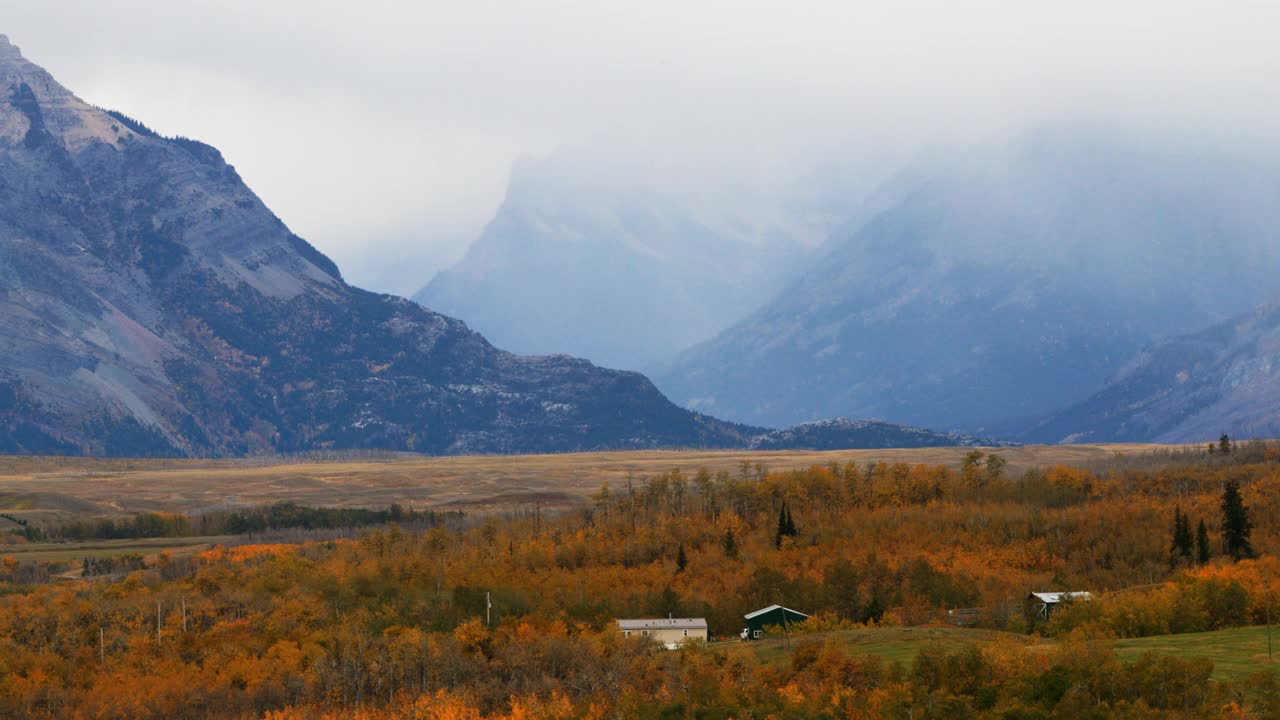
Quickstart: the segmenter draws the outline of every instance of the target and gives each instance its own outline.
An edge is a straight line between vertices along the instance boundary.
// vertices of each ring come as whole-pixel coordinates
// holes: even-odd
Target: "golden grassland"
[[[145,512],[195,512],[289,501],[311,506],[384,508],[395,502],[417,509],[456,509],[472,512],[502,512],[540,505],[546,512],[580,506],[606,482],[615,490],[636,479],[678,468],[691,474],[698,468],[738,473],[743,462],[779,470],[836,462],[897,462],[959,465],[971,448],[946,448],[809,451],[659,451],[603,452],[548,455],[435,457],[395,456],[331,460],[268,459],[228,460],[164,460],[0,457],[0,511],[37,522]],[[1028,446],[994,450],[1008,460],[1010,473],[1020,473],[1028,467],[1060,464],[1079,465],[1108,460],[1116,456],[1147,453],[1167,446],[1126,444],[1118,445]]]
[[[42,542],[14,544],[0,544],[0,555],[30,562],[77,562],[87,557],[105,558],[135,553],[143,556],[152,563],[161,552],[173,557],[194,555],[220,544],[232,545],[242,541],[238,536],[194,536],[183,538],[146,538],[113,540]]]

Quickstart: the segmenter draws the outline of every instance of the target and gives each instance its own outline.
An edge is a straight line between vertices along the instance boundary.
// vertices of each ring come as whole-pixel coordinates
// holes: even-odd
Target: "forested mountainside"
[[[856,448],[897,448],[979,446],[1000,444],[995,441],[954,433],[937,432],[879,421],[837,418],[799,424],[786,429],[774,431],[752,438],[748,445],[751,450],[795,449],[826,450]]]

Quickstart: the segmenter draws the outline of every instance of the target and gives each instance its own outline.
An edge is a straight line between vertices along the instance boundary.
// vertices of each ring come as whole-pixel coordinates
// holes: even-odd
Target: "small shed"
[[[619,630],[625,637],[642,636],[660,643],[668,649],[675,649],[687,642],[697,640],[705,642],[708,640],[708,625],[704,618],[669,618],[663,619],[622,619],[617,621]]]
[[[740,636],[743,640],[753,640],[758,639],[763,635],[763,631],[769,627],[785,627],[798,624],[810,618],[806,614],[775,604],[745,615],[746,625]]]
[[[1060,603],[1091,599],[1091,593],[1084,591],[1074,591],[1072,592],[1033,592],[1027,597],[1033,616],[1041,620],[1048,620],[1054,610]]]

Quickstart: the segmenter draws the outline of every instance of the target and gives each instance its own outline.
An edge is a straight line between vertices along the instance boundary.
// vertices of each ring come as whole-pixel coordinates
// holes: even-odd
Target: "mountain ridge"
[[[1021,434],[1026,441],[1085,442],[1103,438],[1107,440],[1180,443],[1213,441],[1223,432],[1238,438],[1280,437],[1280,316],[1280,302],[1274,302],[1197,332],[1168,338],[1145,348],[1088,398],[1041,421]]]
[[[0,189],[0,321],[0,355],[5,360],[0,399],[0,445],[12,451],[106,454],[223,455],[286,452],[325,447],[399,449],[438,453],[534,451],[741,444],[750,430],[678,409],[639,374],[607,370],[566,356],[523,357],[500,351],[460,322],[407,301],[346,286],[332,261],[292,232],[247,187],[215,148],[189,139],[160,137],[135,120],[89,106],[6,42],[0,50]]]
[[[799,449],[819,451],[855,448],[872,449],[914,447],[1004,447],[1011,443],[953,433],[936,432],[914,427],[874,420],[851,420],[847,418],[835,418],[826,420],[803,423],[787,428],[764,433],[751,438],[747,445],[748,450]]]
[[[247,186],[215,147],[187,138],[161,136],[133,117],[88,105],[27,59],[5,37],[0,51],[0,452],[53,454],[231,456],[298,452],[316,449],[375,449],[447,454],[698,447],[743,448],[766,428],[730,423],[677,407],[640,373],[606,369],[564,354],[521,356],[498,349],[464,323],[402,298],[352,288],[329,258],[287,228]]]

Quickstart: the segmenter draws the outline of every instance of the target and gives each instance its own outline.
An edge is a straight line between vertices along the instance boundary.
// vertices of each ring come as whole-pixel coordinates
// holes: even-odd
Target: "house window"
[[[632,631],[624,631],[624,637],[630,637],[632,633],[630,632]]]
[[[642,635],[647,636],[649,635],[649,631],[646,629],[647,630],[642,630]]]
[[[760,638],[762,634],[762,630],[758,629],[753,631],[753,637],[756,638]]]
[[[688,635],[688,630],[684,630],[683,633],[683,634],[686,638]]]

